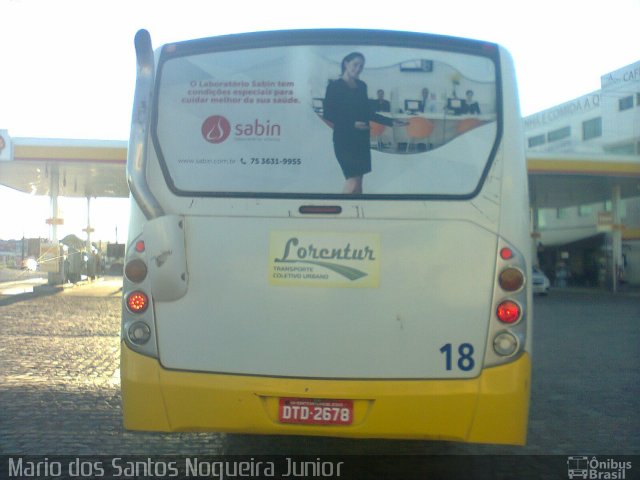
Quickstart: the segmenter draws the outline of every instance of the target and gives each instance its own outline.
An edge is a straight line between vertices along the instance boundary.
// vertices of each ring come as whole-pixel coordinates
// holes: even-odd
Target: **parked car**
[[[534,266],[532,269],[532,286],[534,294],[547,295],[549,292],[550,286],[550,282],[548,278],[544,273],[544,272],[537,267]]]

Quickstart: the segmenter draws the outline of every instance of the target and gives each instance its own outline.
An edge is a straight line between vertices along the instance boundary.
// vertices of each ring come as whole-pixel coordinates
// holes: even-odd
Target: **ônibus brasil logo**
[[[203,123],[201,129],[202,134],[205,140],[208,142],[216,144],[224,142],[227,139],[231,132],[231,126],[229,121],[225,117],[218,115],[214,115],[207,118]]]

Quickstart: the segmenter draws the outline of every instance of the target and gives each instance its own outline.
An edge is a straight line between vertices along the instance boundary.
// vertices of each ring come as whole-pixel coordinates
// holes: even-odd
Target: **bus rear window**
[[[349,179],[361,179],[361,194],[376,196],[466,196],[478,191],[498,140],[500,106],[496,63],[491,57],[445,50],[376,45],[288,45],[234,50],[214,50],[162,57],[159,62],[152,132],[155,147],[166,178],[174,192],[181,195],[292,196],[344,196]]]

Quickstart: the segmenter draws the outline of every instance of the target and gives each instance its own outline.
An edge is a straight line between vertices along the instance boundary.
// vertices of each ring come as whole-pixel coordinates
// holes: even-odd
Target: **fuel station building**
[[[601,89],[524,118],[532,211],[532,229],[537,249],[539,265],[552,280],[567,274],[570,285],[618,287],[622,283],[640,285],[640,61],[601,76]]]

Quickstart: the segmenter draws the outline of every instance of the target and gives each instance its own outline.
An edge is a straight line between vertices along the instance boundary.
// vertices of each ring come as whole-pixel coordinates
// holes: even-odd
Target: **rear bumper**
[[[262,434],[309,435],[342,437],[436,439],[468,442],[524,445],[526,439],[530,386],[531,360],[526,353],[513,363],[483,370],[479,377],[467,380],[411,380],[385,381],[292,379],[173,371],[162,368],[157,360],[133,352],[123,343],[121,347],[121,371],[124,424],[126,429],[153,431],[217,431]],[[348,426],[289,425],[278,422],[278,401],[282,397],[354,399],[354,423]]]

